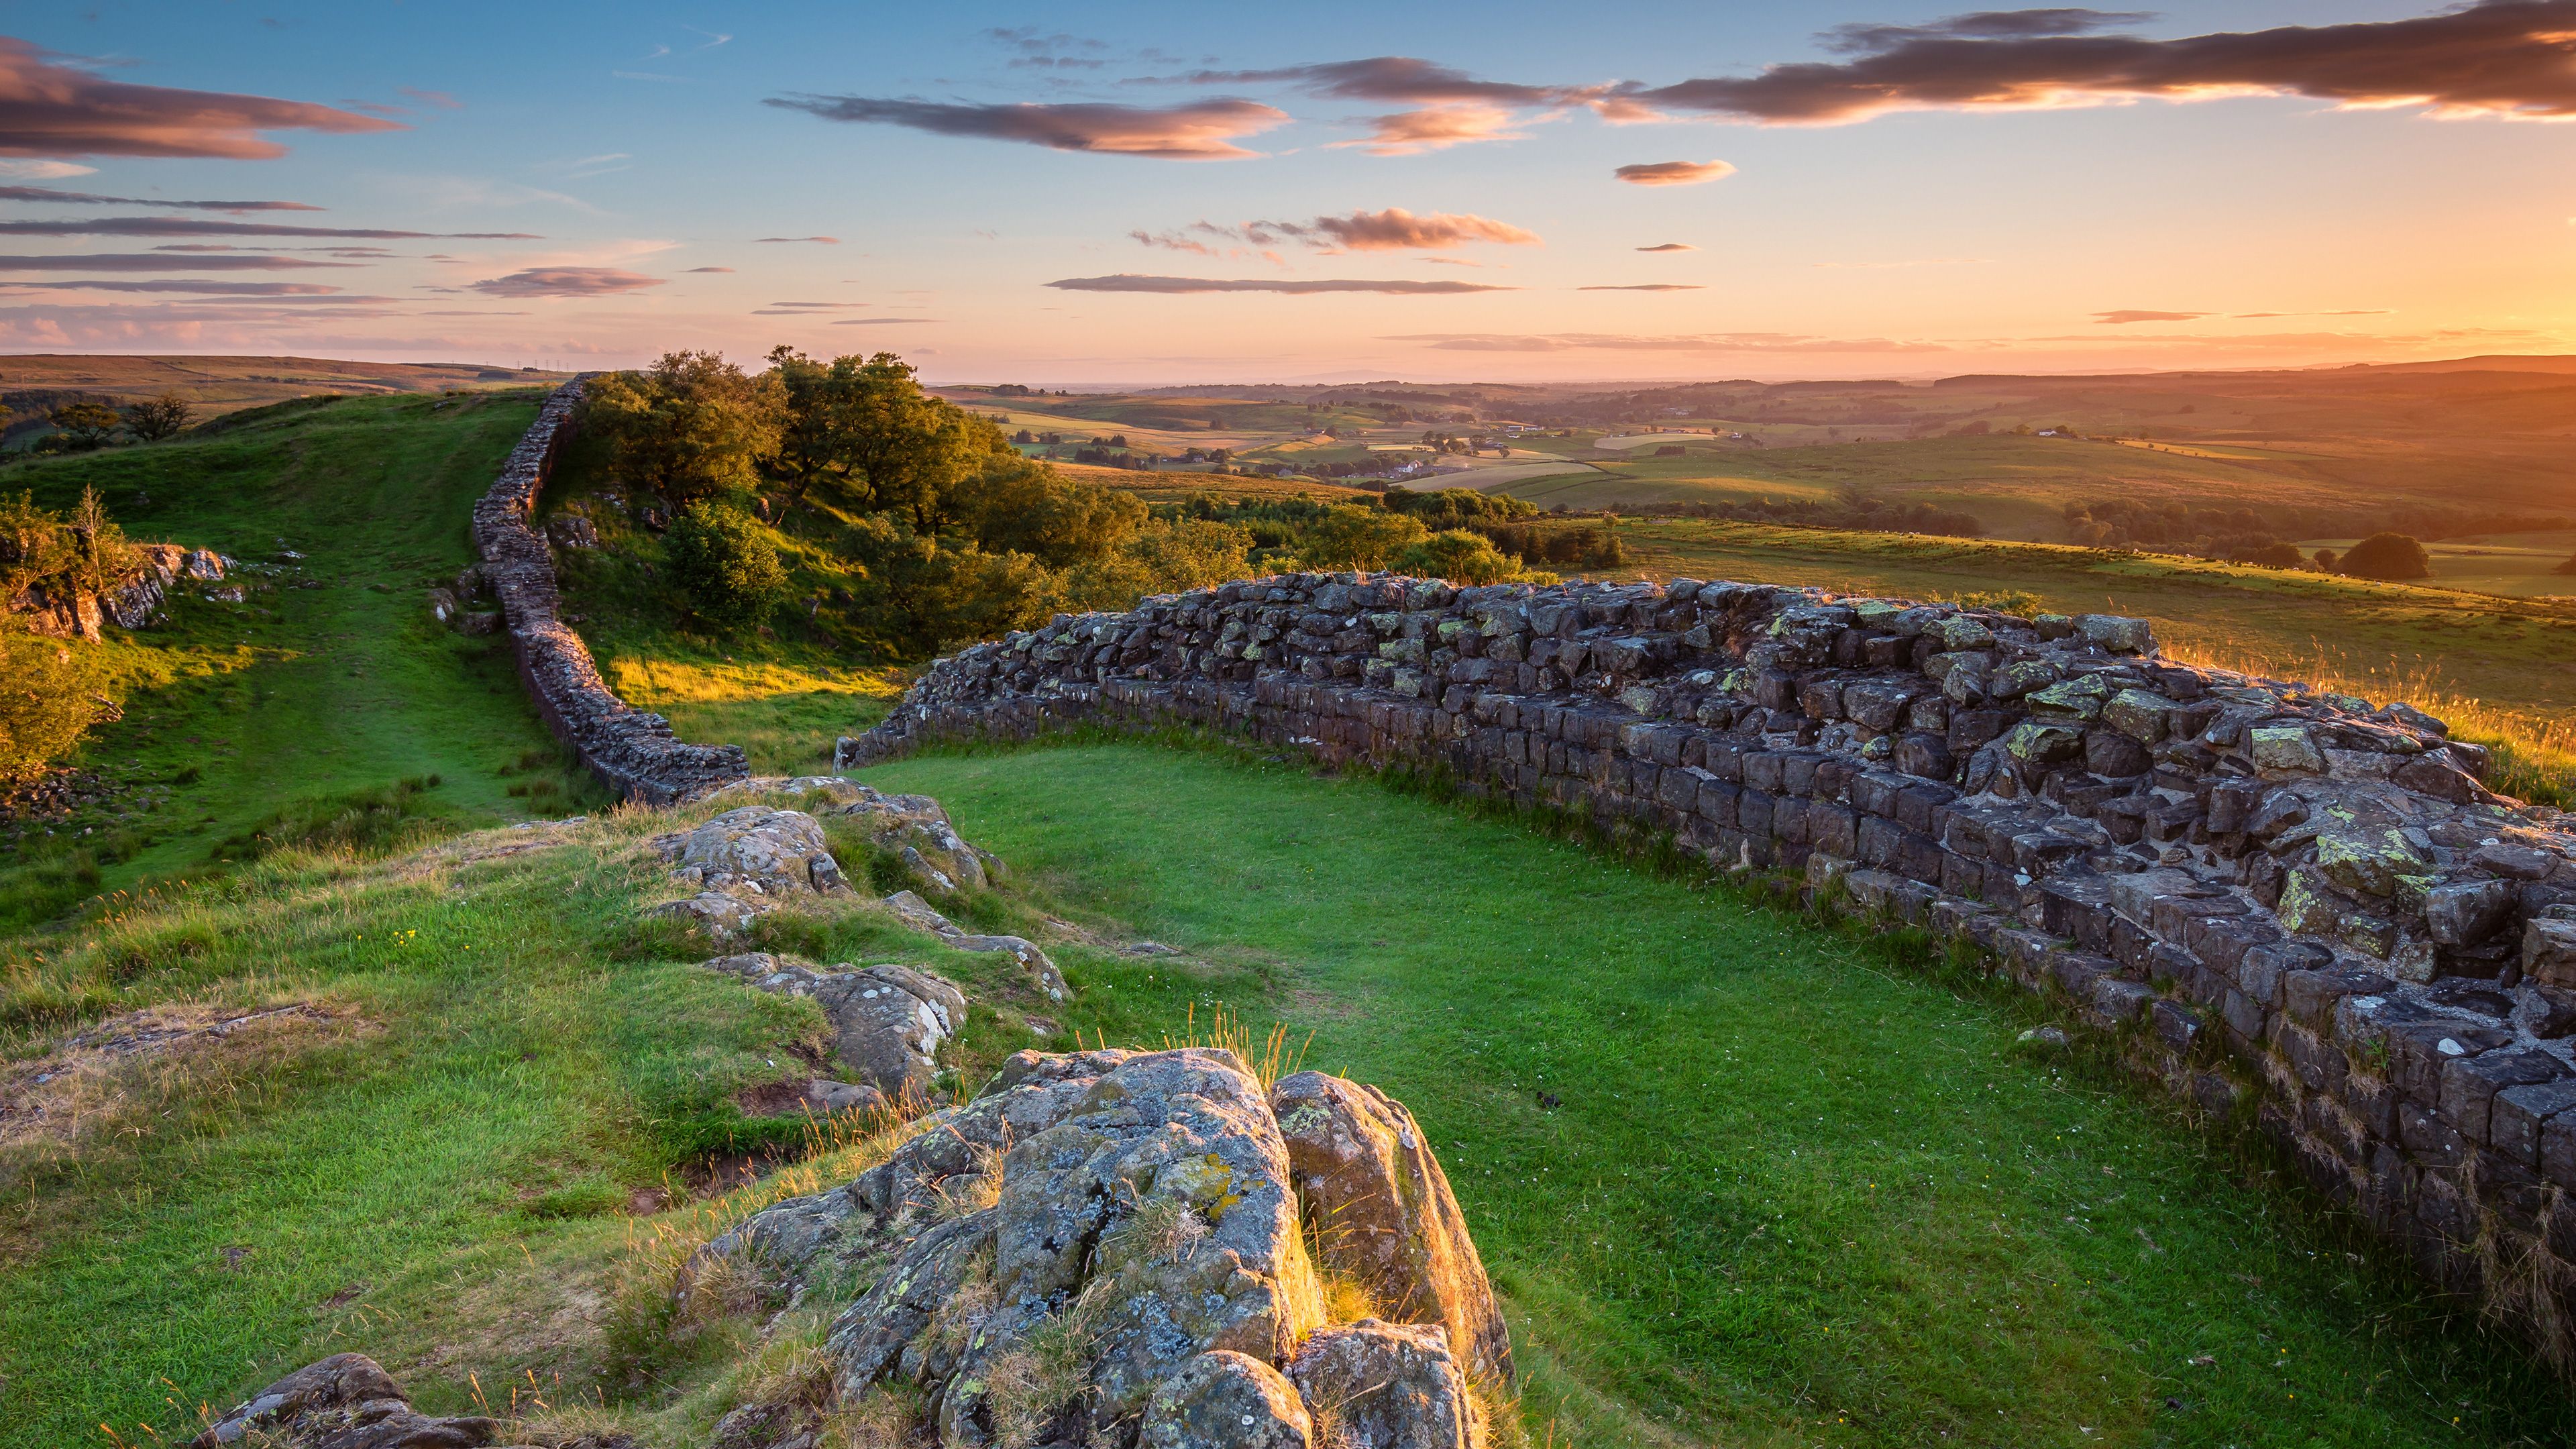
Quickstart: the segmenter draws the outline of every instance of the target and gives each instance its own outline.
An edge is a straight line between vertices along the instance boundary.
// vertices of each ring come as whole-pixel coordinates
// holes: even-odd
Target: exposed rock
[[[863,1285],[826,1339],[844,1404],[891,1383],[921,1390],[942,1444],[1047,1443],[1169,1446],[1466,1445],[1482,1442],[1463,1373],[1439,1324],[1321,1327],[1323,1296],[1305,1259],[1291,1148],[1257,1082],[1230,1052],[1196,1048],[1159,1052],[1019,1053],[971,1103],[931,1115],[880,1164],[837,1188],[770,1206],[701,1249],[681,1279],[683,1301],[714,1259],[743,1258],[795,1296],[821,1280]],[[1367,1131],[1412,1120],[1402,1107],[1347,1083],[1307,1074],[1292,1102],[1346,1104]],[[1375,1222],[1423,1221],[1425,1216],[1357,1194],[1365,1172],[1342,1172],[1345,1210]],[[1384,1258],[1409,1264],[1437,1257],[1420,1247],[1397,1246]],[[1398,1163],[1441,1182],[1429,1152],[1414,1163]],[[1445,1250],[1476,1260],[1462,1229]],[[1496,1339],[1491,1356],[1507,1365],[1509,1343]]]
[[[935,1053],[964,1023],[968,1000],[954,984],[928,971],[892,964],[821,972],[762,952],[721,957],[704,963],[708,969],[738,976],[765,991],[815,999],[833,1028],[835,1055],[876,1092],[897,1099],[925,1094],[937,1072]]]
[[[1036,986],[1051,1000],[1063,1000],[1071,993],[1052,960],[1035,944],[1017,936],[968,934],[911,891],[902,891],[886,898],[884,904],[908,927],[938,936],[946,946],[963,951],[1006,953],[1018,961]]]
[[[849,888],[817,822],[810,816],[796,811],[747,805],[719,815],[687,831],[655,837],[651,848],[674,865],[673,878],[703,889],[763,897],[848,894]]]
[[[373,1359],[352,1352],[327,1357],[272,1383],[189,1441],[190,1449],[209,1449],[242,1444],[292,1444],[301,1449],[478,1449],[492,1443],[499,1427],[495,1421],[480,1416],[432,1417],[414,1412],[406,1395]]]
[[[652,914],[676,918],[719,943],[732,940],[747,932],[763,910],[740,897],[709,889],[680,900],[668,902],[653,908]]]
[[[1500,1381],[1513,1377],[1508,1332],[1478,1254],[1441,1168],[1409,1111],[1376,1089],[1308,1070],[1283,1079],[1273,1087],[1269,1101],[1288,1149],[1301,1208],[1322,1227],[1320,1250],[1327,1266],[1365,1282],[1387,1317],[1398,1322],[1440,1325],[1473,1372]]]
[[[938,801],[925,795],[890,795],[864,784],[832,775],[788,778],[755,778],[726,788],[731,791],[802,796],[828,803],[807,805],[819,816],[840,819],[857,828],[875,847],[895,853],[925,886],[945,893],[983,889],[1004,875],[1001,859],[966,842],[955,830]]]
[[[1473,1402],[1441,1328],[1428,1325],[1401,1325],[1372,1320],[1321,1330],[1310,1338],[1286,1373],[1331,1443],[1354,1449],[1463,1449],[1482,1438]]]
[[[1313,1421],[1295,1389],[1281,1373],[1263,1360],[1228,1350],[1215,1350],[1191,1360],[1157,1388],[1147,1405],[1138,1442],[1139,1449],[1308,1449],[1313,1437]]]

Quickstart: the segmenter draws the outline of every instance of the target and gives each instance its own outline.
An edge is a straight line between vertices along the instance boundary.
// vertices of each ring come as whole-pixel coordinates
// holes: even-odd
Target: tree
[[[96,449],[106,444],[124,421],[114,409],[98,403],[82,402],[62,405],[52,409],[51,420],[69,447],[80,450]]]
[[[2259,566],[2274,568],[2296,568],[2305,560],[2296,545],[2288,542],[2274,542],[2251,551],[2246,557],[2246,561]]]
[[[1051,568],[1063,568],[1116,551],[1144,525],[1148,509],[1135,495],[1066,480],[1046,464],[1011,455],[987,460],[987,467],[951,488],[946,505],[953,531],[969,537],[987,552],[1023,552]]]
[[[2567,559],[2551,571],[2556,574],[2569,575],[2576,575],[2576,554]]]
[[[768,530],[737,508],[704,500],[690,506],[675,521],[664,539],[670,574],[689,612],[722,632],[743,632],[760,626],[785,601],[788,579]]]
[[[92,724],[118,717],[117,706],[99,692],[96,659],[85,647],[36,636],[23,620],[0,612],[0,780],[16,781],[31,778],[72,750]]]
[[[176,435],[187,428],[193,417],[193,408],[174,390],[148,400],[131,404],[124,409],[124,425],[139,439],[146,442],[159,441]]]
[[[2339,560],[2336,551],[2330,548],[2319,547],[2312,556],[2312,562],[2317,569],[2327,572],[2336,572]]]
[[[791,482],[801,500],[807,489],[850,515],[902,509],[917,534],[934,534],[956,519],[954,494],[961,484],[1015,451],[998,425],[921,390],[913,368],[892,353],[840,358],[823,365],[783,347],[770,354],[785,404],[780,469],[795,472]]]
[[[588,384],[583,421],[609,439],[617,467],[635,482],[682,504],[757,485],[759,464],[776,453],[780,445],[779,385],[773,378],[752,378],[713,352],[684,351],[666,354],[646,371],[608,374]]]
[[[1428,532],[1419,521],[1405,515],[1351,505],[1335,505],[1307,529],[1298,549],[1303,562],[1311,567],[1326,569],[1350,568],[1373,569],[1385,568],[1398,553],[1427,537]]]
[[[1519,571],[1514,561],[1502,555],[1483,535],[1455,529],[1432,534],[1402,551],[1393,565],[1398,571],[1440,578],[1457,584],[1478,585],[1494,583],[1513,577]]]
[[[2407,535],[2384,531],[2363,539],[2344,552],[2341,559],[2341,571],[2350,576],[2390,581],[2426,578],[2431,574],[2427,553],[2420,542]]]

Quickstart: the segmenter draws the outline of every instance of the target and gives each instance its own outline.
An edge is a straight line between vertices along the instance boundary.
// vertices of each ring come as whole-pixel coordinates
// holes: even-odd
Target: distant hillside
[[[23,354],[0,356],[0,401],[15,411],[19,429],[36,423],[34,415],[59,403],[88,400],[119,404],[175,391],[190,402],[200,418],[314,394],[376,395],[504,386],[551,385],[566,375],[469,363],[379,363],[293,357],[155,356]]]

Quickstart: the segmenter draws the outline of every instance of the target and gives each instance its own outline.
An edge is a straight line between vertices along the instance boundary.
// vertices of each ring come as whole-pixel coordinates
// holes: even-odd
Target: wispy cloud
[[[1623,93],[1632,103],[1663,113],[1693,112],[1774,124],[1840,124],[1900,110],[2060,108],[2151,98],[2177,102],[2256,94],[2308,97],[2346,108],[2414,107],[2439,117],[2493,116],[2546,119],[2576,117],[2576,5],[2566,0],[2484,0],[2420,17],[2207,34],[2170,39],[2094,33],[2099,27],[2146,18],[2136,13],[2060,9],[1963,15],[1925,27],[1859,26],[1828,32],[1828,46],[1857,55],[1849,61],[1775,64],[1750,77],[1696,79]]]
[[[0,200],[36,203],[147,206],[184,210],[202,210],[235,213],[274,211],[316,212],[325,208],[300,202],[270,201],[163,200],[95,194],[29,186],[0,186]]]
[[[755,244],[783,244],[806,243],[826,245],[841,245],[841,238],[825,235],[796,237],[778,236],[755,238]]]
[[[1645,284],[1588,285],[1577,287],[1578,291],[1609,291],[1664,292],[1706,289],[1699,284],[1649,283]]]
[[[1355,292],[1401,295],[1441,295],[1517,290],[1511,287],[1452,281],[1332,279],[1326,280],[1250,279],[1211,279],[1135,274],[1120,274],[1098,277],[1061,279],[1044,284],[1053,289],[1093,292],[1175,294],[1230,292],[1256,292],[1298,295]]]
[[[22,40],[0,36],[0,154],[23,157],[125,156],[262,159],[284,155],[287,148],[258,134],[276,130],[305,130],[342,134],[402,129],[396,121],[323,105],[253,96],[138,85],[108,80]]]
[[[406,86],[397,87],[399,92],[425,104],[442,109],[455,110],[463,108],[463,103],[447,92]]]
[[[471,284],[471,289],[493,297],[526,297],[587,298],[631,293],[662,285],[665,280],[616,268],[585,266],[556,266],[532,268]]]
[[[541,240],[541,236],[526,233],[434,233],[392,229],[332,228],[263,223],[221,222],[172,217],[125,217],[54,221],[0,220],[0,234],[62,236],[103,235],[140,237],[222,235],[369,239],[373,240],[436,238],[460,239]]]
[[[729,274],[734,273],[736,269],[725,266],[702,266],[686,269],[687,273],[698,274]]]
[[[2197,320],[2214,314],[2201,311],[2177,311],[2134,309],[2120,309],[2095,313],[2093,319],[2099,325],[2120,325],[2151,322],[2169,322]]]
[[[96,173],[97,168],[64,161],[48,160],[0,159],[0,177],[27,180],[52,180]]]
[[[1441,350],[1488,352],[1557,352],[1594,350],[1615,351],[1705,353],[1858,353],[1881,354],[1937,353],[1952,350],[1943,343],[1901,342],[1880,338],[1840,339],[1773,333],[1680,334],[1664,335],[1584,333],[1527,334],[1441,333],[1386,336],[1377,340],[1418,343]]]
[[[1694,252],[1700,250],[1696,246],[1684,243],[1664,243],[1652,245],[1638,246],[1634,250],[1645,253],[1671,253]]]
[[[1692,184],[1715,180],[1734,174],[1737,168],[1721,159],[1703,162],[1681,161],[1630,164],[1617,167],[1614,173],[1616,179],[1631,184],[1653,186]]]
[[[1096,103],[1040,104],[1036,103],[972,104],[848,96],[798,95],[769,98],[764,104],[849,123],[894,125],[935,134],[1013,141],[1060,150],[1183,160],[1237,159],[1257,154],[1233,144],[1234,139],[1273,128],[1289,119],[1285,112],[1244,99],[1216,99],[1158,108]]]
[[[156,279],[142,280],[81,279],[36,282],[0,281],[0,288],[108,291],[124,293],[171,293],[273,297],[334,295],[343,289],[324,285],[286,283]]]
[[[153,253],[131,254],[94,254],[0,255],[0,272],[47,271],[127,271],[345,269],[359,264],[348,262],[329,262],[279,256],[242,254],[181,256]]]
[[[936,324],[943,319],[915,318],[886,318],[840,319],[829,325],[842,326],[866,326]]]
[[[1201,220],[1181,230],[1159,233],[1136,230],[1128,235],[1144,245],[1210,256],[1244,254],[1244,247],[1265,249],[1293,243],[1330,255],[1361,251],[1452,250],[1469,244],[1544,245],[1539,235],[1512,224],[1477,215],[1436,212],[1417,214],[1400,207],[1373,212],[1359,211],[1298,222],[1265,220],[1223,225]],[[1222,253],[1210,240],[1231,244]],[[1277,262],[1275,254],[1264,251],[1260,253]]]

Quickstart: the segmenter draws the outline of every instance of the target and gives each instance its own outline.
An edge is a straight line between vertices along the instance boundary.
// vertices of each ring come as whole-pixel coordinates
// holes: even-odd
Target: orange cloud
[[[2001,21],[2028,15],[2077,17],[2065,25],[1958,27],[1961,17],[1929,27],[1860,27],[1829,33],[1836,48],[1866,52],[1850,62],[1775,64],[1752,77],[1692,79],[1667,87],[1623,91],[1625,99],[1663,112],[1695,111],[1775,124],[1843,124],[1898,110],[2039,108],[2109,104],[2138,97],[2185,101],[2249,94],[2305,96],[2350,108],[2418,107],[2440,117],[2576,118],[2576,4],[2566,0],[2488,0],[2410,19],[2206,34],[2165,40],[2091,33],[2090,17],[2122,21],[2144,17],[2084,11],[1994,12]]]
[[[113,82],[54,59],[27,41],[0,36],[0,155],[27,157],[93,156],[98,155],[264,159],[284,155],[287,147],[261,138],[257,132],[290,129],[352,134],[403,128],[391,120],[311,103]]]
[[[1736,167],[1722,159],[1704,162],[1677,161],[1623,165],[1613,173],[1619,180],[1633,184],[1654,186],[1692,184],[1719,179],[1735,173]]]
[[[1501,107],[1479,103],[1455,103],[1373,117],[1371,135],[1363,139],[1333,143],[1338,148],[1356,147],[1381,156],[1407,155],[1478,142],[1525,139],[1526,133],[1512,129],[1514,113]]]
[[[1670,253],[1691,252],[1699,250],[1695,245],[1680,243],[1665,243],[1656,245],[1638,246],[1635,250],[1646,253]]]
[[[806,95],[770,98],[764,104],[807,112],[833,121],[895,125],[936,134],[1016,141],[1060,150],[1187,160],[1237,159],[1258,154],[1231,143],[1234,138],[1265,131],[1290,119],[1274,107],[1237,99],[1216,99],[1160,108],[1094,103],[953,104],[901,99]]]
[[[2213,314],[2196,311],[2165,311],[2128,309],[2099,312],[2094,315],[2094,321],[2099,324],[2114,325],[2147,322],[2163,322],[2196,320]]]

